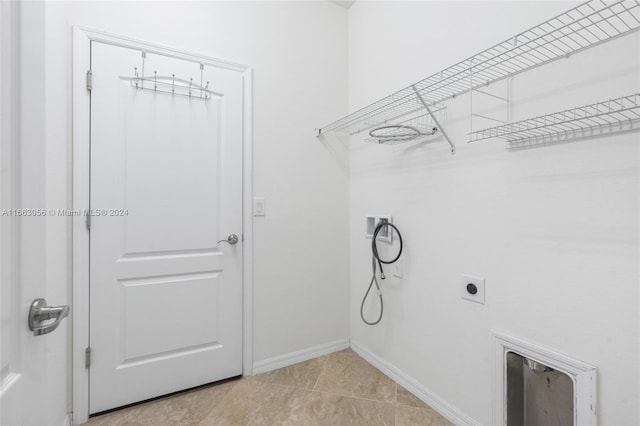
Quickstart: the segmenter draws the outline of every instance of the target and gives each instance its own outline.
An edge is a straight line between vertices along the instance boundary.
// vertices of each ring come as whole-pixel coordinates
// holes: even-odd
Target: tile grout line
[[[328,357],[332,355],[333,354],[330,354],[326,355],[327,359],[323,362],[321,370],[316,379],[303,408],[303,413],[307,411],[306,410],[312,395],[318,383],[320,378],[324,373],[328,363]]]
[[[326,368],[327,368],[328,358],[323,364],[321,370],[317,377],[311,390],[313,392],[319,381],[319,380],[323,373],[324,374]],[[330,354],[326,356],[328,357],[332,354]]]
[[[220,400],[216,406],[212,406],[210,410],[207,413],[202,419],[198,421],[198,425],[202,425],[207,419],[208,417],[214,409],[224,403],[231,393],[235,388],[243,379],[243,377],[235,382]]]
[[[395,391],[394,397],[394,401],[390,402],[385,401],[381,400],[370,399],[362,397],[334,392],[324,391],[316,389],[318,383],[321,375],[324,373],[328,363],[323,365],[321,373],[318,377],[311,392],[316,392],[333,395],[344,397],[352,398],[358,400],[366,401],[370,402],[379,403],[391,404],[394,408],[394,414],[395,412],[395,404],[397,400],[397,382],[390,378],[368,362],[358,355],[357,353],[353,352],[358,358],[375,369],[377,371],[383,375],[391,380],[395,385],[394,391]],[[344,351],[339,351],[334,353],[326,355],[329,357],[336,353],[342,352]],[[349,361],[347,367],[353,362],[354,361]]]
[[[333,392],[318,390],[314,390],[311,392],[316,392],[331,395],[350,398],[369,402],[378,403],[389,404],[393,406],[396,404],[394,403],[381,400],[370,399],[362,397],[351,395],[344,394]]]
[[[289,385],[280,383],[275,383],[265,382],[261,380],[256,376],[256,379],[262,383],[264,383],[282,387],[287,388],[308,391],[308,395],[306,396],[306,400],[304,405],[302,409],[303,414],[305,412],[312,395],[314,391],[316,385],[319,380],[320,376],[324,373],[326,367],[326,363],[323,363],[321,370],[314,382],[313,386],[310,388],[302,386]],[[282,368],[287,368],[286,366]],[[314,359],[321,358],[319,357]]]
[[[215,408],[221,404],[232,390],[237,386],[241,379],[233,382],[232,383],[232,387],[231,385],[227,391],[226,389],[224,396],[220,399],[216,405],[210,406],[210,407],[202,417],[202,418],[198,420],[198,424],[200,424],[205,421],[205,420],[208,416],[213,410]],[[207,407],[209,407],[209,404],[207,404]],[[225,383],[221,384],[224,385]]]

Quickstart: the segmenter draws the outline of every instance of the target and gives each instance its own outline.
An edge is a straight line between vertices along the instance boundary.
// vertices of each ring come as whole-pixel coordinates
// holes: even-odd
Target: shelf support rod
[[[417,97],[427,111],[434,123],[438,129],[443,135],[447,141],[450,147],[451,154],[455,154],[455,150],[456,150],[454,145],[440,124],[430,108],[414,85],[411,86]]]

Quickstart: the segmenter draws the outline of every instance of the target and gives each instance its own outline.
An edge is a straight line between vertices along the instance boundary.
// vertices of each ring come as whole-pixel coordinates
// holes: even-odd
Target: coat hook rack
[[[204,87],[200,85],[193,83],[193,78],[190,78],[189,80],[178,78],[173,74],[166,76],[158,75],[156,70],[152,76],[140,76],[136,70],[133,77],[123,77],[121,78],[130,80],[132,85],[138,90],[150,90],[159,93],[167,93],[173,95],[185,96],[196,99],[208,100],[212,97],[212,93],[209,89],[209,81]],[[145,82],[149,83],[145,86]]]
[[[174,95],[186,96],[190,98],[206,100],[210,99],[213,94],[209,88],[209,81],[206,81],[206,85],[202,85],[204,77],[204,64],[200,64],[200,84],[194,83],[192,76],[188,79],[177,78],[175,74],[167,75],[158,75],[158,71],[154,70],[152,75],[145,76],[144,72],[146,56],[146,52],[142,52],[142,57],[141,72],[138,71],[138,67],[134,67],[134,72],[133,77],[120,77],[123,79],[129,80],[134,87],[138,90],[151,90],[157,93],[168,93]]]

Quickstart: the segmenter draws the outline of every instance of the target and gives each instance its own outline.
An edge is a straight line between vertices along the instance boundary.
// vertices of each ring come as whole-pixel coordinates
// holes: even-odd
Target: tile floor
[[[264,425],[268,426],[287,425],[393,425],[400,426],[428,425],[439,426],[452,424],[439,414],[349,349],[262,374],[202,388],[91,418],[87,425],[93,426],[140,425]]]

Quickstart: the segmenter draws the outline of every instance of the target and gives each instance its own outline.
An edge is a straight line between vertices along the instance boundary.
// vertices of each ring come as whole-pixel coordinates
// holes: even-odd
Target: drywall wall
[[[344,114],[347,109],[347,11],[327,2],[46,2],[46,90],[41,99],[46,108],[46,208],[72,208],[72,167],[71,108],[72,26],[79,25],[174,47],[248,65],[253,68],[253,195],[266,198],[266,216],[253,218],[254,240],[254,362],[348,338],[348,178],[344,159],[314,138],[314,129],[318,124]],[[71,244],[69,219],[54,217],[47,220],[47,242],[46,246],[48,295],[59,303],[70,302]]]
[[[469,95],[449,102],[444,125],[459,151],[451,157],[444,140],[436,138],[433,142],[388,146],[367,145],[354,136],[350,144],[351,338],[354,343],[418,383],[421,391],[451,408],[458,419],[487,425],[492,423],[491,330],[496,329],[597,366],[599,425],[639,425],[639,266],[640,190],[639,133],[633,133],[510,152],[500,140],[466,144],[470,123]],[[349,11],[349,101],[351,112],[570,8],[576,3],[538,2],[362,2],[356,2]],[[515,77],[511,82],[513,119],[521,119],[640,91],[640,42],[636,34]],[[365,239],[365,214],[391,214],[404,235],[404,279],[389,276],[383,285],[385,316],[379,326],[367,327],[359,318],[360,301],[370,280],[370,240]],[[486,305],[461,300],[460,274],[475,275],[486,279]],[[376,307],[372,300],[365,311],[374,318]],[[489,90],[504,90],[497,84]]]

